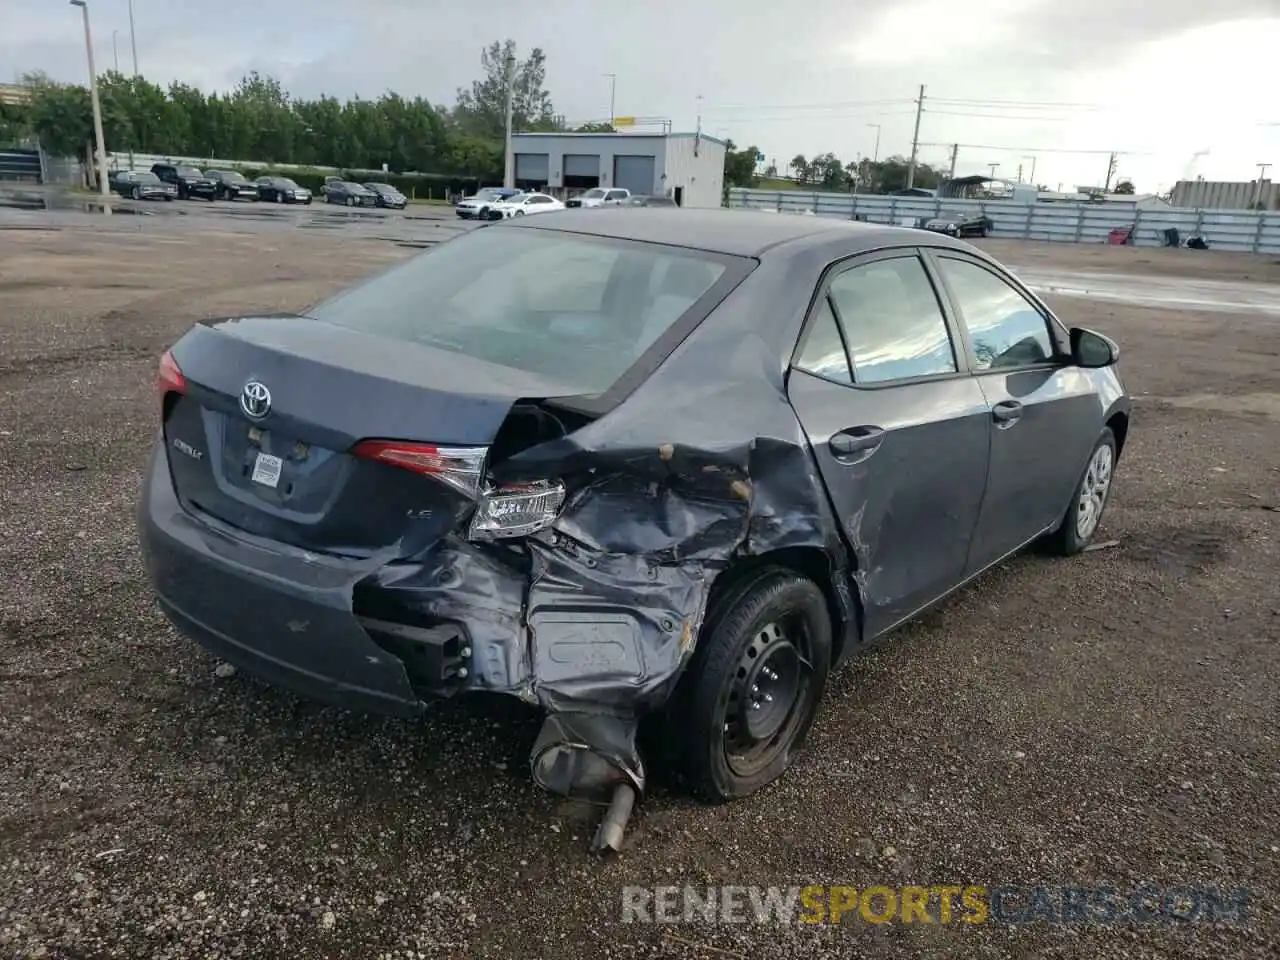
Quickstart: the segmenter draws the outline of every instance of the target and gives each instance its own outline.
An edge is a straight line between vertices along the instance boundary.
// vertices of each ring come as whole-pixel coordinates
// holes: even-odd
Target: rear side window
[[[314,318],[391,339],[420,343],[541,376],[572,386],[577,394],[605,393],[666,330],[687,314],[727,274],[733,259],[683,249],[540,230],[490,227],[453,239],[315,307],[310,313]],[[734,275],[745,275],[749,265],[744,262]]]
[[[814,374],[840,383],[851,384],[853,380],[843,340],[828,298],[823,297],[806,337],[804,346],[795,364],[798,368]]]
[[[995,274],[972,262],[943,257],[939,261],[941,271],[970,337],[978,370],[1019,367],[1052,361],[1055,350],[1044,315],[1017,290]]]
[[[912,256],[877,261],[854,267],[836,276],[830,284],[830,297],[844,331],[854,369],[854,380],[859,383],[875,383],[956,372],[957,366],[954,350],[935,290],[919,258]]]

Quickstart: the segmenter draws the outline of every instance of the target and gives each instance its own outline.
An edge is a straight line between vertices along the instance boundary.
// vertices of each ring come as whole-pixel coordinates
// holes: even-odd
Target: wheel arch
[[[1106,421],[1106,426],[1111,429],[1116,441],[1116,452],[1117,460],[1122,453],[1125,445],[1129,427],[1130,417],[1128,412],[1123,410],[1117,410],[1110,415]]]
[[[841,590],[836,586],[844,576],[843,557],[838,560],[825,549],[816,545],[781,548],[763,553],[744,556],[737,559],[714,580],[708,602],[705,622],[712,623],[725,609],[750,592],[757,583],[774,572],[782,571],[805,577],[815,583],[823,593],[832,627],[832,664],[836,664],[858,643],[862,632],[862,610],[858,598],[847,590]]]

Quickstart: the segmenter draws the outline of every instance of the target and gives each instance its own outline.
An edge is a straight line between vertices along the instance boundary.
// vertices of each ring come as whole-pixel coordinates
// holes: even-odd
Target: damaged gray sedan
[[[1128,430],[1130,406],[1116,372],[1117,346],[1096,332],[1067,328],[1009,272],[961,240],[893,227],[741,212],[649,209],[560,213],[491,225],[439,245],[301,314],[245,317],[196,325],[160,361],[162,425],[139,508],[144,553],[162,607],[178,628],[221,657],[278,684],[345,707],[413,717],[434,699],[476,690],[508,693],[547,711],[531,760],[534,778],[550,790],[603,802],[640,795],[647,780],[636,731],[647,716],[657,734],[646,758],[674,770],[696,794],[717,802],[749,794],[783,774],[812,723],[831,667],[1013,552],[1039,539],[1070,555],[1094,536]]]

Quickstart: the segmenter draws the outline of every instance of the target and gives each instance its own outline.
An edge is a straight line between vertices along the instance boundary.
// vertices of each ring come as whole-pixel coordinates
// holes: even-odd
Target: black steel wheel
[[[774,568],[761,571],[720,599],[705,624],[693,656],[669,705],[667,743],[677,771],[694,794],[713,803],[747,796],[781,776],[789,766],[812,724],[830,666],[832,628],[824,595],[815,583],[790,571]]]

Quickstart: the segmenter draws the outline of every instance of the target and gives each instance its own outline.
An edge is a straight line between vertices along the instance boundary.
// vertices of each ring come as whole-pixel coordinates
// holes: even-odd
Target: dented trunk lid
[[[361,557],[394,546],[403,558],[420,552],[460,525],[471,511],[472,497],[438,479],[352,454],[352,448],[365,439],[395,440],[464,448],[489,448],[518,401],[557,395],[566,388],[532,375],[440,349],[367,335],[304,317],[277,314],[198,326],[176,345],[172,354],[186,381],[186,393],[168,395],[163,429],[170,472],[180,503],[191,513],[208,515],[254,535],[328,553]]]

